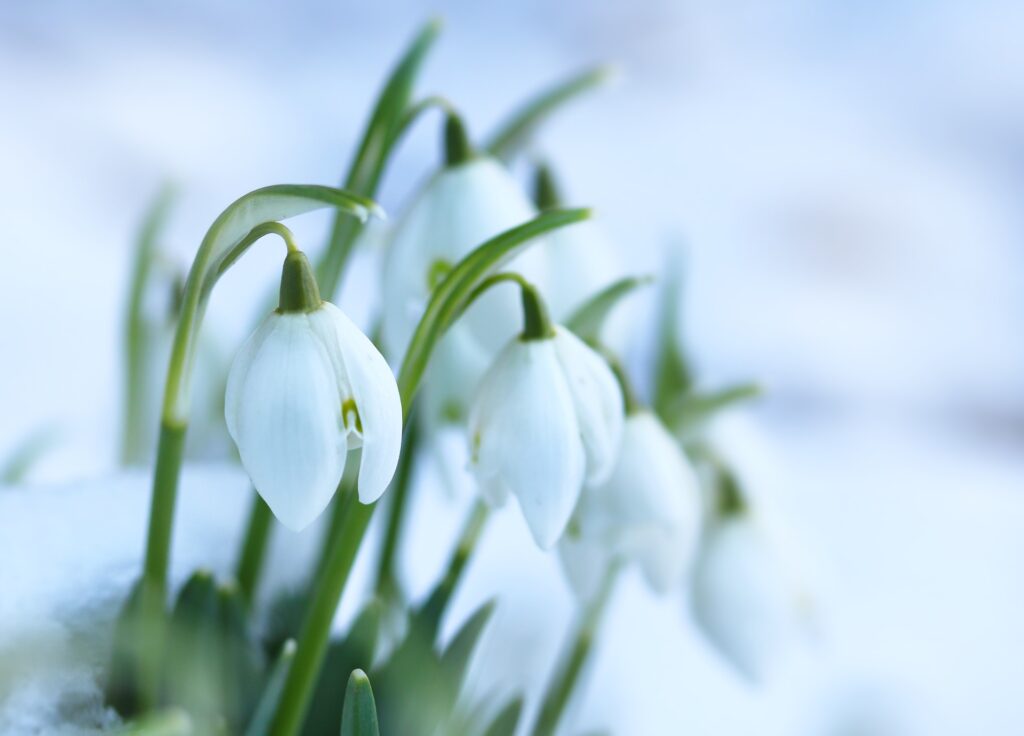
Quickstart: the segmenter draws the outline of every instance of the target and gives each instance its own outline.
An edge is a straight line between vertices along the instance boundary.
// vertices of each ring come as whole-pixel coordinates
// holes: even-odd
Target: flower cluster
[[[794,632],[803,599],[749,499],[701,429],[713,413],[752,392],[744,386],[706,395],[697,391],[673,327],[678,307],[676,290],[664,287],[666,309],[660,319],[627,323],[628,332],[657,331],[656,352],[633,362],[655,369],[634,386],[618,302],[647,279],[622,276],[610,240],[584,209],[564,209],[550,168],[536,165],[532,199],[507,164],[509,152],[547,107],[594,80],[586,76],[542,97],[483,149],[473,143],[459,114],[441,97],[412,104],[411,81],[437,29],[427,27],[385,85],[348,179],[359,193],[310,185],[280,185],[250,192],[231,205],[209,228],[184,285],[166,381],[144,571],[119,620],[107,697],[123,714],[166,703],[185,707],[213,732],[235,687],[226,653],[241,654],[262,677],[266,652],[277,659],[258,706],[235,699],[230,708],[235,727],[252,717],[247,733],[297,734],[309,722],[318,726],[309,732],[378,733],[370,679],[374,679],[390,733],[464,732],[453,715],[461,678],[491,608],[484,604],[444,648],[438,641],[439,624],[493,507],[518,506],[528,539],[556,556],[580,604],[580,622],[569,660],[551,684],[532,733],[554,734],[619,573],[635,569],[656,595],[687,592],[696,622],[724,657],[750,679],[764,678]],[[287,244],[277,307],[239,348],[226,380],[223,417],[257,495],[241,549],[236,586],[201,574],[180,593],[169,632],[162,631],[174,501],[183,453],[191,382],[207,300],[217,280],[251,245],[268,234]],[[463,433],[466,464],[479,495],[441,580],[421,605],[405,601],[393,567],[419,445],[453,430]],[[382,213],[369,198],[402,131],[430,104],[444,109],[443,161],[388,232],[380,275],[381,309],[373,329],[364,332],[331,300],[361,229],[348,220]],[[273,516],[296,533],[309,528],[335,502],[311,585],[271,614],[263,648],[253,653],[251,611]],[[375,593],[343,640],[331,641],[331,622],[378,502],[386,494],[389,516],[381,532]],[[279,220],[329,205],[339,210],[329,247],[315,269]],[[503,726],[470,732],[515,732],[520,708],[514,701],[494,719]],[[214,615],[221,647],[195,646]],[[178,673],[161,671],[165,634],[172,650]],[[213,670],[220,695],[194,684]],[[337,695],[341,681],[349,682],[343,717]],[[188,678],[187,688],[161,686],[177,677]]]

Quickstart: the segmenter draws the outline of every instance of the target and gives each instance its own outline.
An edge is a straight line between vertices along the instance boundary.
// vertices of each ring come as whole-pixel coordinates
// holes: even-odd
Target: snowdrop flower
[[[459,118],[450,114],[446,127],[446,165],[421,191],[395,229],[385,264],[383,290],[383,339],[388,357],[400,362],[433,289],[453,265],[486,240],[535,216],[536,210],[513,177],[498,160],[472,151]],[[465,397],[470,393],[499,349],[518,329],[518,306],[513,294],[504,290],[493,290],[478,300],[441,341],[422,393],[428,418],[462,419],[465,414]],[[510,268],[539,278],[545,268],[536,248],[510,263]]]
[[[321,300],[309,262],[301,251],[291,250],[284,263],[279,308],[265,320],[239,351],[229,374],[225,399],[226,425],[255,488],[284,525],[296,531],[306,527],[324,510],[340,482],[349,449],[362,447],[358,484],[359,500],[365,504],[375,501],[385,490],[395,471],[401,445],[402,409],[396,382],[388,365],[372,343],[335,305]]]
[[[597,591],[605,574],[614,561],[636,562],[652,590],[661,595],[676,587],[687,572],[695,554],[702,513],[698,479],[678,444],[656,417],[647,409],[639,409],[626,416],[618,460],[611,475],[605,483],[584,489],[567,531],[559,543],[560,558],[570,583],[581,600],[590,600]]]
[[[809,606],[776,540],[771,538],[762,520],[739,496],[731,484],[723,496],[702,540],[692,578],[692,605],[697,623],[720,652],[748,679],[757,683],[767,678],[806,627]]]
[[[567,329],[551,325],[537,291],[524,283],[521,288],[525,321],[523,334],[509,341],[482,378],[469,415],[471,466],[485,500],[501,506],[510,494],[515,494],[535,541],[543,549],[552,547],[564,530],[585,483],[603,483],[613,471],[621,435],[624,411],[622,394],[606,362]]]

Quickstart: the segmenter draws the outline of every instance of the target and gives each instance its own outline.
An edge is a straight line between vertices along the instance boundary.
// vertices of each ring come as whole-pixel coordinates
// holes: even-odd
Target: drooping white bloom
[[[333,304],[323,301],[314,311],[279,311],[271,314],[241,348],[230,371],[225,398],[225,414],[228,430],[238,447],[242,462],[255,487],[281,522],[293,530],[302,530],[320,514],[331,499],[342,476],[349,450],[362,446],[358,485],[359,501],[369,504],[381,496],[394,474],[401,446],[402,408],[396,382],[388,364],[369,339]]]
[[[486,499],[495,506],[504,503],[510,493],[517,498],[532,535],[540,548],[549,549],[563,533],[585,483],[603,483],[613,470],[623,427],[623,396],[606,362],[569,331],[556,326],[553,337],[537,339],[515,338],[506,345],[482,379],[469,418],[471,450],[470,466]]]
[[[809,607],[778,545],[773,543],[764,526],[751,510],[743,509],[712,520],[701,543],[692,578],[692,605],[696,621],[711,641],[742,674],[754,682],[764,680],[805,628]]]
[[[426,184],[395,229],[385,265],[383,287],[383,337],[387,355],[395,362],[400,362],[433,289],[451,267],[484,241],[535,216],[535,209],[510,173],[494,158],[478,156],[443,169]],[[438,347],[422,393],[428,417],[465,415],[465,402],[496,353],[517,330],[519,323],[519,303],[512,290],[495,289],[482,296],[447,334]],[[545,264],[537,246],[512,262],[508,268],[537,279],[543,274]]]
[[[560,556],[572,587],[583,600],[592,598],[610,565],[617,560],[637,563],[650,587],[660,595],[677,586],[692,562],[698,540],[701,517],[701,493],[696,475],[676,442],[656,417],[645,409],[626,416],[618,459],[614,471],[605,483],[584,489],[567,531],[559,543]]]

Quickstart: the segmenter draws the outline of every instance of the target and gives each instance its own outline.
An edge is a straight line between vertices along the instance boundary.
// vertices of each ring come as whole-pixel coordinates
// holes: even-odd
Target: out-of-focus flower
[[[280,308],[268,317],[239,351],[229,374],[225,399],[225,415],[229,432],[238,447],[241,460],[256,489],[284,525],[298,531],[313,521],[329,503],[340,481],[349,449],[362,447],[358,484],[359,501],[370,504],[383,493],[394,474],[401,446],[402,406],[392,370],[370,340],[333,304],[321,301],[308,262],[302,252],[292,251],[286,259],[282,280]]]
[[[747,678],[756,682],[764,681],[806,630],[810,611],[809,601],[798,584],[794,570],[788,565],[782,549],[771,537],[765,524],[743,501],[716,513],[709,522],[700,545],[692,579],[692,605],[696,621],[716,648]]]
[[[471,152],[460,123],[452,116],[447,127],[447,165],[426,184],[395,228],[384,268],[383,297],[383,338],[386,352],[393,361],[400,362],[431,293],[451,267],[484,241],[533,217],[537,212],[513,177],[497,159]],[[513,293],[494,289],[476,302],[440,342],[422,393],[427,418],[462,419],[465,415],[465,402],[496,353],[516,331],[518,324],[518,305]],[[512,262],[509,267],[539,280],[544,274],[544,261],[538,245]],[[452,139],[462,142],[452,147]]]
[[[675,440],[651,412],[641,409],[627,416],[624,423],[621,447],[614,471],[606,482],[584,490],[566,533],[559,542],[560,557],[570,583],[581,599],[588,600],[596,593],[607,570],[616,561],[637,563],[651,589],[660,594],[676,587],[689,569],[695,553],[701,521],[701,493],[696,475]]]
[[[510,492],[516,496],[535,541],[543,549],[551,548],[564,531],[584,485],[604,482],[613,470],[621,438],[623,419],[623,398],[613,374],[603,359],[567,330],[555,326],[553,334],[538,339],[514,338],[500,353],[480,383],[470,414],[471,466],[485,499],[496,505],[503,504]]]

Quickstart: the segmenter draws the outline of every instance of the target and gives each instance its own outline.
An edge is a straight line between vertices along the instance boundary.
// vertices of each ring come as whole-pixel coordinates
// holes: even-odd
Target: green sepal
[[[463,120],[457,113],[450,111],[446,116],[444,131],[444,158],[446,167],[453,167],[458,166],[472,159],[477,155],[471,142]]]
[[[587,343],[593,344],[599,342],[602,329],[610,312],[622,299],[637,289],[653,282],[652,277],[625,277],[605,287],[576,307],[565,323],[566,327]]]
[[[369,679],[363,669],[356,669],[351,672],[346,687],[340,732],[341,736],[379,736],[379,729],[376,706],[373,693]]]
[[[304,252],[297,250],[290,250],[286,256],[282,269],[278,313],[306,313],[314,311],[320,308],[322,304],[319,288],[311,265]]]

